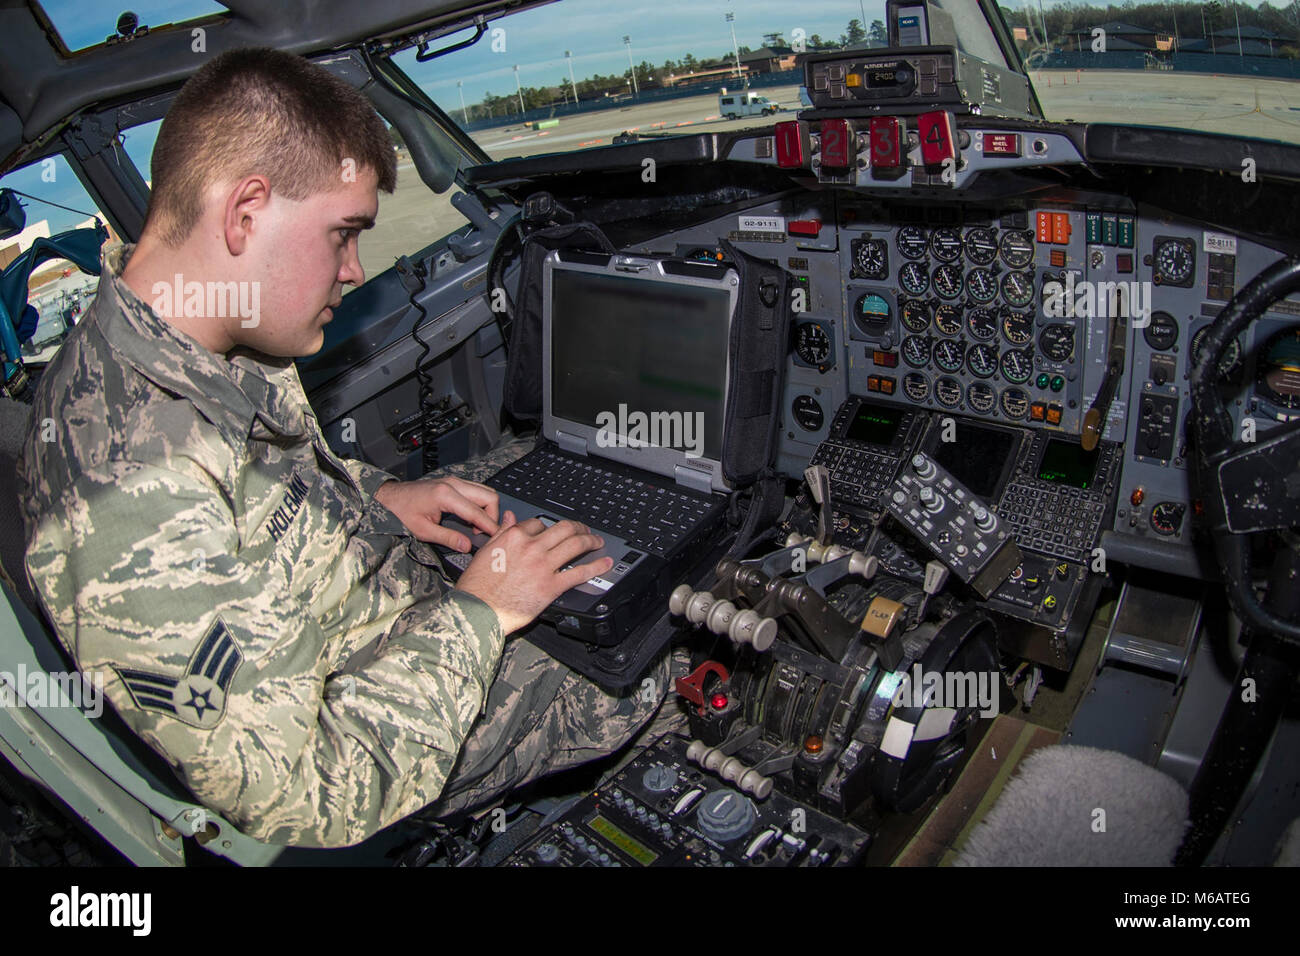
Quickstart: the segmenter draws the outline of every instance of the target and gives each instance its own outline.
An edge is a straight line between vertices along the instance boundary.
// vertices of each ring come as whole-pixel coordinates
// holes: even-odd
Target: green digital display
[[[1038,470],[1038,479],[1087,490],[1092,481],[1100,449],[1095,448],[1091,451],[1084,451],[1078,443],[1054,438],[1049,441]]]
[[[643,866],[649,866],[658,858],[658,854],[654,852],[633,838],[602,816],[598,815],[586,824],[594,831],[608,840]]]
[[[897,435],[902,418],[901,410],[886,406],[873,405],[863,402],[859,407],[845,434],[847,439],[885,446],[890,446]]]

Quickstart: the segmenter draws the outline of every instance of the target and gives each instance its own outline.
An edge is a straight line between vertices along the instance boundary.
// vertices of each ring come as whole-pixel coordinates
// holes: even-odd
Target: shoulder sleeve
[[[287,592],[272,562],[242,558],[233,516],[217,484],[190,460],[164,468],[133,462],[109,462],[104,471],[69,488],[63,507],[40,514],[26,562],[64,641],[87,674],[103,673],[105,691],[128,725],[165,757],[198,798],[257,840],[316,846],[348,846],[429,803],[439,795],[485,698],[504,641],[496,613],[482,601],[458,591],[420,606],[417,625],[408,610],[380,652],[365,667],[347,675],[332,675],[331,652],[319,622]]]
[[[341,459],[348,472],[361,489],[367,500],[373,498],[376,491],[386,482],[399,480],[392,474],[358,459]]]

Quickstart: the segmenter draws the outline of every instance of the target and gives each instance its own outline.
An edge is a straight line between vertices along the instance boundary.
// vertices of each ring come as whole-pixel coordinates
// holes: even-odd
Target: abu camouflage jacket
[[[483,703],[504,643],[496,613],[479,599],[447,588],[434,553],[371,496],[391,475],[360,462],[340,459],[327,447],[291,361],[273,365],[264,357],[215,355],[156,316],[119,278],[131,247],[108,254],[96,298],[40,381],[19,471],[30,577],[60,638],[85,673],[102,672],[110,701],[131,727],[166,759],[198,798],[257,840],[324,846],[350,845],[437,798]]]

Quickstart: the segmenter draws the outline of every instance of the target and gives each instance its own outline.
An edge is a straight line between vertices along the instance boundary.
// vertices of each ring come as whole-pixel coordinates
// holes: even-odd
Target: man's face
[[[362,167],[351,182],[341,180],[335,188],[298,202],[273,194],[252,237],[249,281],[259,282],[259,313],[256,326],[244,327],[248,319],[231,322],[231,333],[238,343],[274,356],[293,357],[315,354],[323,344],[323,328],[333,317],[332,308],[340,303],[344,284],[360,285],[365,277],[358,258],[358,239],[360,231],[372,225],[378,209],[377,174]]]

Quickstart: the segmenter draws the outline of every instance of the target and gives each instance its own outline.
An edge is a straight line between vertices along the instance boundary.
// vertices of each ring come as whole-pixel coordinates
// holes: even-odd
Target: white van
[[[732,92],[723,89],[719,96],[719,113],[728,120],[748,116],[773,114],[780,109],[779,105],[762,96],[750,91]]]

